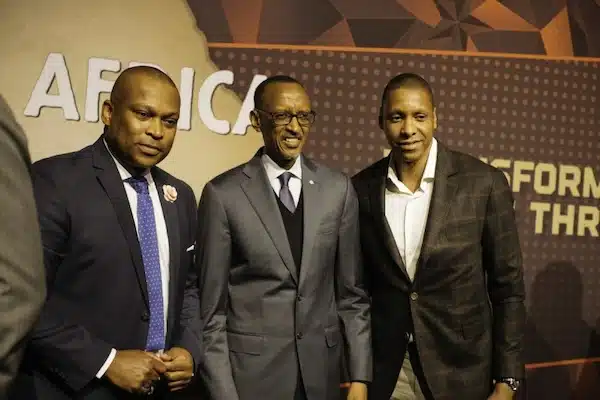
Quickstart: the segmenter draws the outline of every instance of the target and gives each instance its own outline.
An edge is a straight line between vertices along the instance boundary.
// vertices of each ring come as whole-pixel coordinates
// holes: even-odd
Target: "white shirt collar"
[[[122,181],[124,181],[133,176],[122,164],[113,154],[103,137],[103,142],[112,158],[116,166]],[[152,175],[149,169],[144,175],[144,178],[148,181],[149,185],[154,183]]]
[[[261,157],[262,162],[268,177],[269,181],[273,181],[277,179],[282,174],[285,172],[292,172],[293,176],[301,180],[302,178],[302,165],[301,160],[302,156],[298,157],[292,167],[288,170],[281,167],[277,164],[265,153]]]
[[[433,138],[429,153],[428,158],[422,179],[422,181],[432,181],[435,177],[435,172],[437,161],[438,148],[437,139]]]
[[[427,161],[425,168],[419,187],[421,190],[425,191],[427,183],[433,182],[435,176],[435,172],[437,161],[438,145],[437,140],[433,137]],[[396,171],[393,164],[393,158],[394,157],[390,156],[390,163],[388,167],[388,179],[402,192],[410,192],[406,187],[400,180],[396,174]]]

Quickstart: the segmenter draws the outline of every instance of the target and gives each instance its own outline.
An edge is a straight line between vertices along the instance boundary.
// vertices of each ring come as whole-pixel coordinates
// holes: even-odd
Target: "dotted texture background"
[[[304,82],[318,115],[306,151],[312,158],[351,174],[380,159],[386,148],[385,138],[377,123],[381,91],[391,77],[402,72],[418,72],[432,84],[438,107],[438,139],[447,145],[479,157],[499,158],[593,167],[597,182],[600,181],[599,77],[600,63],[588,61],[563,61],[454,55],[402,54],[299,50],[232,49],[212,47],[210,55],[219,68],[233,71],[235,75],[233,90],[243,98],[254,74],[288,74]],[[524,258],[528,313],[526,352],[528,362],[600,356],[600,345],[590,346],[597,334],[600,317],[600,241],[598,237],[534,235],[535,215],[529,208],[530,201],[554,202],[566,204],[600,206],[599,200],[555,195],[544,196],[534,193],[531,184],[524,184],[515,197]],[[545,233],[551,229],[546,223]]]

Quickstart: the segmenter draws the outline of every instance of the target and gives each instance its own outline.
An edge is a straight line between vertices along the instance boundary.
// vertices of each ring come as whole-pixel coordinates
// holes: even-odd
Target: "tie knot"
[[[127,179],[126,178],[126,182],[130,184],[138,194],[145,194],[149,193],[148,185],[148,181],[143,177],[131,177]]]
[[[279,175],[278,179],[280,180],[282,187],[287,187],[289,181],[293,175],[291,172],[285,172],[280,175]]]

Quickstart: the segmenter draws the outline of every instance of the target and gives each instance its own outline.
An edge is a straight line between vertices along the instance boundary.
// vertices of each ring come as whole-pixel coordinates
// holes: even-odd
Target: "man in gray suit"
[[[37,318],[44,301],[46,289],[39,228],[29,171],[30,161],[26,138],[4,99],[0,96],[0,276],[0,398],[5,398],[9,386],[16,374],[22,358],[26,336]]]
[[[205,359],[199,370],[211,400],[289,400],[293,399],[328,400],[339,398],[340,390],[340,355],[345,344],[351,383],[348,399],[366,399],[367,383],[371,378],[370,329],[369,301],[363,283],[358,224],[358,202],[350,180],[345,175],[318,164],[301,155],[308,131],[315,118],[307,93],[299,82],[287,76],[275,76],[264,81],[255,91],[255,107],[250,116],[253,127],[262,133],[265,145],[250,161],[220,175],[205,186],[199,205],[197,266],[200,274],[200,297],[202,317],[206,324],[204,330]]]

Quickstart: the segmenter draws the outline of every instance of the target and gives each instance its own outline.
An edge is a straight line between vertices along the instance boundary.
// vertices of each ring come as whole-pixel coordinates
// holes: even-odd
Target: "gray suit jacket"
[[[201,306],[204,329],[205,359],[200,368],[201,376],[212,400],[273,400],[292,399],[300,372],[308,399],[336,399],[339,395],[341,350],[345,343],[351,380],[370,381],[371,373],[369,301],[363,283],[358,224],[358,202],[349,177],[303,158],[302,186],[304,206],[304,231],[300,274],[294,262],[276,198],[262,164],[259,151],[250,161],[215,178],[205,186],[199,205],[198,266],[200,273]]]
[[[45,297],[45,283],[40,234],[29,171],[30,161],[26,138],[5,101],[0,96],[0,281],[0,398],[5,398],[7,389],[17,372],[23,353],[26,336],[37,318]]]

